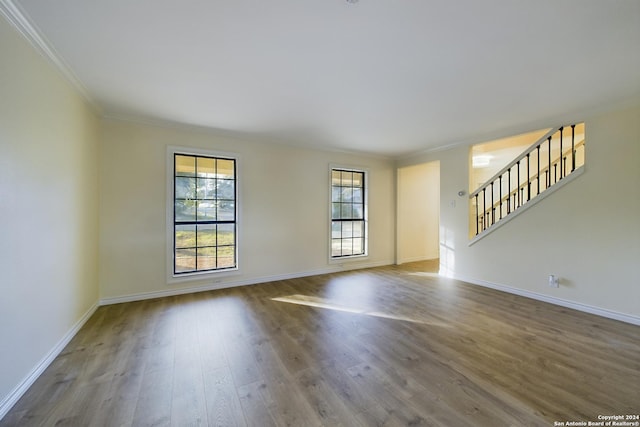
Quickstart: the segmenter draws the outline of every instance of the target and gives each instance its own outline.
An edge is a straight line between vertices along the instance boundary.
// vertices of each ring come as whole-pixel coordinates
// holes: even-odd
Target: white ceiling
[[[361,0],[354,4],[341,0],[0,0],[24,17],[83,86],[86,94],[105,116],[141,120],[162,121],[206,127],[261,140],[399,156],[476,139],[480,136],[503,136],[511,129],[526,130],[553,126],[568,113],[589,111],[640,97],[640,0]]]

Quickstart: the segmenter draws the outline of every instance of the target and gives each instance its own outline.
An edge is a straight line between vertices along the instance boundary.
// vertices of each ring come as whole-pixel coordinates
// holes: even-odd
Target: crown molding
[[[66,79],[82,96],[99,115],[101,110],[96,102],[92,99],[87,90],[80,80],[57,52],[50,42],[47,41],[45,37],[33,22],[29,19],[28,14],[11,0],[0,0],[0,13],[35,49],[59,70]]]

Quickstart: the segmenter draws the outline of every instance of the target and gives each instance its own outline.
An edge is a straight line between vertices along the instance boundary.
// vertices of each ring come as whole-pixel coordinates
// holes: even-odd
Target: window
[[[367,251],[366,235],[367,229],[366,177],[364,171],[332,168],[331,173],[331,257],[335,258],[366,255]]]
[[[237,210],[236,159],[230,158],[216,157],[173,152],[173,274],[178,275],[192,273],[233,269],[237,267]]]

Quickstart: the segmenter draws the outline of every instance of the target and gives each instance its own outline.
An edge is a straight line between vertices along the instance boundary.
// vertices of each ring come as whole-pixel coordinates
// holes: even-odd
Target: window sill
[[[370,255],[366,254],[362,254],[364,255],[358,255],[346,256],[334,258],[330,258],[329,260],[329,264],[332,265],[349,263],[354,262],[364,261],[368,259]]]
[[[208,281],[214,283],[221,282],[223,278],[240,275],[239,269],[237,268],[214,271],[198,272],[179,274],[180,275],[172,274],[168,277],[167,282],[169,285],[195,281]]]

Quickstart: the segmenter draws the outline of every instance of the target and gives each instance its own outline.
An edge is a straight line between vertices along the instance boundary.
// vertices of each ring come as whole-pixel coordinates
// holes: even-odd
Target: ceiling
[[[59,64],[105,117],[191,125],[209,128],[252,139],[393,156],[401,156],[459,143],[478,142],[478,138],[505,136],[515,128],[518,132],[554,126],[569,113],[589,111],[640,97],[640,0],[483,0],[361,0],[355,3],[341,0],[0,0],[0,7],[18,17],[34,38]]]

